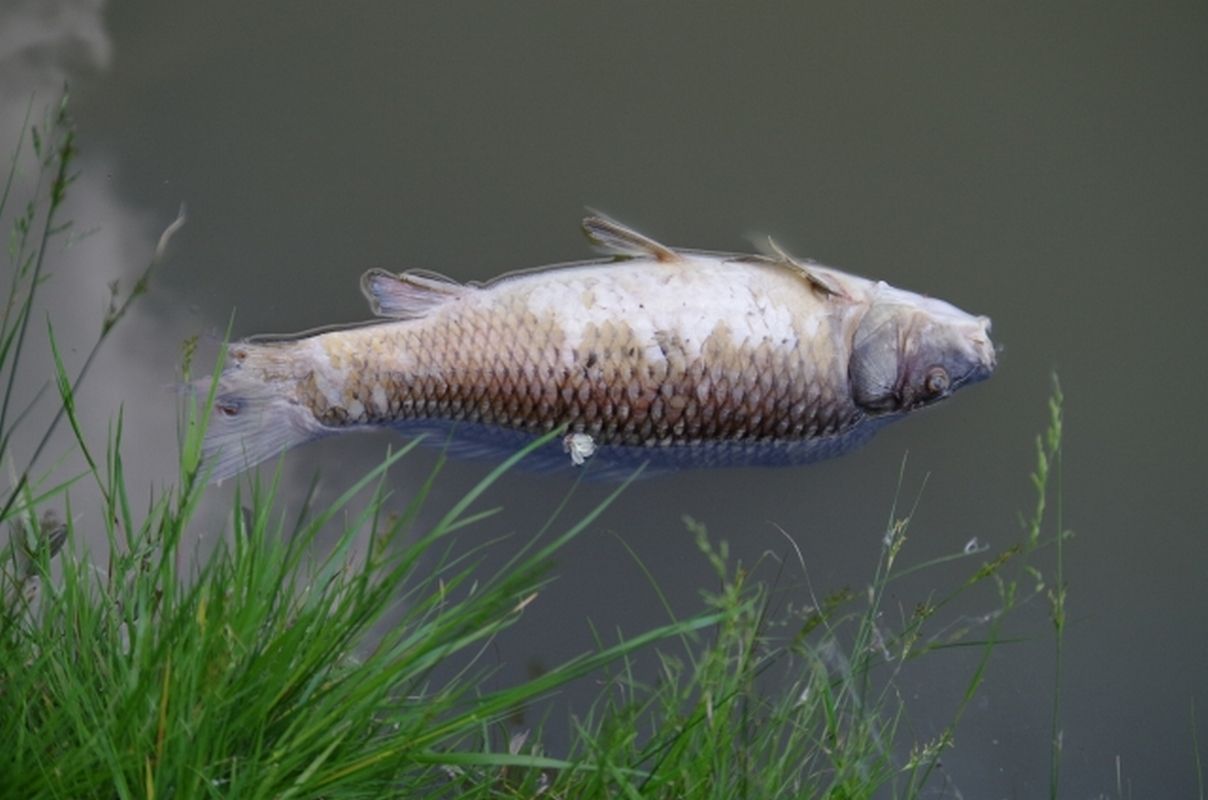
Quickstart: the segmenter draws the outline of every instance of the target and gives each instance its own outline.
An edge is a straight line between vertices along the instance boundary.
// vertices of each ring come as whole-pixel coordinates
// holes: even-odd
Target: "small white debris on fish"
[[[868,439],[882,424],[950,396],[955,390],[988,377],[996,366],[988,318],[969,315],[950,304],[793,257],[773,242],[765,255],[714,253],[668,247],[611,220],[593,215],[582,223],[587,234],[611,258],[507,274],[483,284],[462,284],[432,272],[370,270],[361,283],[378,321],[284,340],[235,343],[231,347],[203,448],[212,480],[222,479],[305,441],[348,430],[390,426],[408,432],[453,427],[453,437],[432,438],[489,450],[516,448],[563,425],[574,442],[591,442],[558,454],[556,443],[544,453],[562,464],[588,458],[622,466],[649,462],[654,468],[796,464],[838,455]]]
[[[570,454],[571,463],[575,466],[582,466],[595,452],[596,448],[594,440],[590,435],[582,433],[574,433],[563,436],[563,451]]]

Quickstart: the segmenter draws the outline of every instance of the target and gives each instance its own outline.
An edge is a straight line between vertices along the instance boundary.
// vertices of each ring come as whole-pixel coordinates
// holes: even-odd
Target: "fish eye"
[[[943,367],[935,366],[930,369],[926,376],[924,384],[925,390],[928,396],[934,396],[942,394],[948,390],[950,386],[950,378],[948,373]]]

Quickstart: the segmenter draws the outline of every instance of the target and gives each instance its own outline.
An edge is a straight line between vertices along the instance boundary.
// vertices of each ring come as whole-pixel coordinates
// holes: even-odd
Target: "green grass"
[[[1015,544],[996,554],[974,548],[921,564],[901,565],[912,514],[892,511],[867,588],[784,603],[785,591],[738,564],[698,521],[684,520],[695,546],[716,576],[697,613],[665,623],[631,639],[598,638],[598,648],[530,680],[490,690],[480,656],[551,580],[551,556],[591,527],[624,486],[583,518],[561,522],[560,506],[526,542],[495,538],[488,501],[497,480],[521,455],[501,464],[430,524],[420,524],[440,467],[417,485],[398,486],[390,471],[413,445],[392,454],[327,508],[285,503],[277,482],[242,484],[229,510],[229,528],[204,558],[189,551],[206,488],[199,455],[210,398],[188,398],[181,413],[179,475],[144,507],[133,508],[124,478],[120,410],[101,449],[91,442],[75,416],[74,399],[94,354],[147,284],[167,237],[128,296],[115,296],[82,369],[68,375],[47,323],[55,358],[44,398],[54,396],[59,409],[29,455],[11,452],[11,435],[30,415],[15,406],[17,371],[51,242],[67,228],[58,217],[74,174],[75,136],[64,102],[29,132],[39,178],[36,194],[17,217],[9,254],[14,273],[0,328],[0,375],[4,375],[0,457],[14,477],[2,496],[0,523],[10,534],[0,570],[0,742],[0,787],[19,797],[584,797],[731,798],[921,796],[934,787],[939,758],[956,745],[959,720],[981,686],[1010,614],[1030,598],[1048,597],[1059,649],[1064,626],[1065,591],[1060,572],[1064,534],[1047,536],[1049,484],[1060,477],[1061,394],[1055,390],[1033,477],[1037,501]],[[913,741],[896,681],[905,664],[958,648],[979,653],[949,724],[931,739]],[[517,708],[537,707],[560,688],[589,676],[604,684],[594,704],[576,710],[565,750],[548,754],[540,727],[517,734],[505,721]],[[901,615],[888,614],[887,591],[897,580],[956,560],[968,565],[967,577]],[[76,474],[38,466],[53,430],[64,423],[72,430],[85,466]],[[954,628],[944,614],[987,585],[993,599],[982,624]],[[1061,735],[1058,699],[1053,695],[1052,797],[1058,794]],[[1056,548],[1057,575],[1045,577],[1030,557],[1048,545]],[[481,566],[488,547],[512,551],[506,567],[492,573]],[[95,485],[98,507],[75,507],[80,481]],[[89,554],[82,537],[103,530],[107,547],[99,559]],[[15,155],[0,205],[2,216],[20,160]],[[335,545],[319,548],[316,539],[334,529]]]

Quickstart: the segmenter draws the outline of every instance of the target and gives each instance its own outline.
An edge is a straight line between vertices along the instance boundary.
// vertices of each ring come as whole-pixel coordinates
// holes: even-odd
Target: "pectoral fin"
[[[842,297],[846,295],[842,288],[829,276],[814,268],[814,264],[800,261],[787,252],[769,236],[766,240],[766,247],[760,247],[769,259],[782,266],[801,274],[817,292],[830,297]]]
[[[374,315],[403,319],[413,319],[425,316],[435,309],[468,292],[475,291],[474,287],[464,285],[437,273],[417,270],[409,271],[396,275],[380,269],[374,269],[365,273],[362,279],[362,291],[368,299]]]
[[[615,221],[599,215],[591,215],[582,220],[582,228],[590,240],[598,247],[608,253],[616,256],[630,258],[647,257],[664,263],[682,260],[681,256],[670,248],[642,234]]]

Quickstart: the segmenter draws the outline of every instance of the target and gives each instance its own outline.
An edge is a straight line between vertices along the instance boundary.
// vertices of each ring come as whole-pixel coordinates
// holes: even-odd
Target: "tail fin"
[[[272,345],[263,346],[240,344],[237,358],[234,354],[219,380],[219,385],[203,444],[203,470],[209,469],[211,482],[220,482],[319,435],[321,428],[310,411],[299,404],[283,381],[267,379],[257,363],[266,353],[254,352],[271,350]]]

